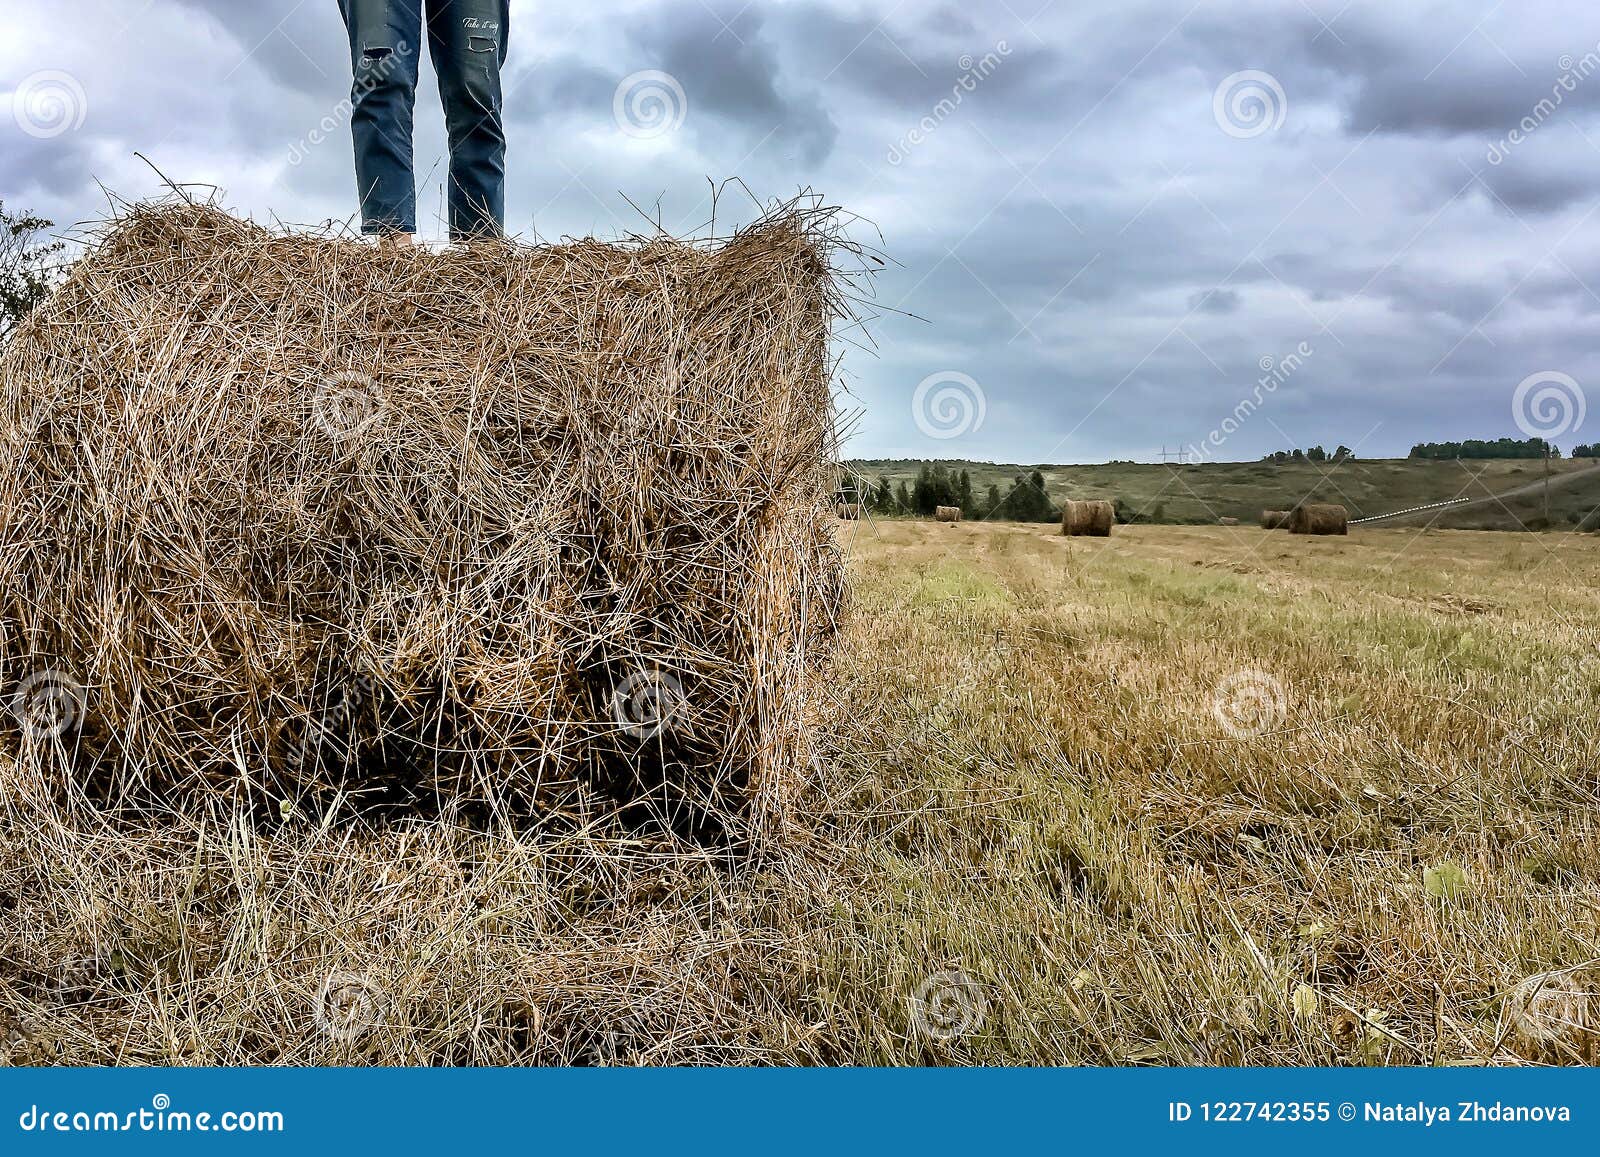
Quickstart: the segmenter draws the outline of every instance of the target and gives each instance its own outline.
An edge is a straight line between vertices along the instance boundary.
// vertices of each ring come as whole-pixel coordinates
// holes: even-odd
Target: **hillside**
[[[1002,464],[949,460],[942,463],[952,470],[968,469],[975,493],[982,495],[992,482],[1005,491],[1018,475],[1040,469],[1053,502],[1069,497],[1119,499],[1151,522],[1203,524],[1228,516],[1255,522],[1263,508],[1283,508],[1302,501],[1342,502],[1358,518],[1458,498],[1482,498],[1531,485],[1542,491],[1543,462],[1525,459],[1450,460],[1374,459],[1327,463],[1224,462],[1197,464],[1147,464],[1118,462],[1092,465]],[[1397,520],[1386,525],[1435,525],[1474,529],[1518,529],[1536,525],[1544,505],[1541,491],[1500,503],[1492,502]],[[1600,507],[1600,472],[1592,459],[1551,461],[1550,522],[1557,527],[1576,525]],[[894,485],[915,480],[920,460],[853,460],[845,464],[874,483],[883,475]],[[1565,474],[1585,474],[1566,483],[1559,481]]]

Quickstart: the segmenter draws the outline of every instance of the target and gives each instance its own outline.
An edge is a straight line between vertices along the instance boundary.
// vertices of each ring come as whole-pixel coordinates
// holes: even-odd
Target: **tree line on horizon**
[[[1408,455],[1413,459],[1443,460],[1462,459],[1541,459],[1545,457],[1561,458],[1561,450],[1542,438],[1532,437],[1521,440],[1504,437],[1492,440],[1471,439],[1456,441],[1415,444]],[[1573,457],[1594,456],[1592,446],[1574,447]]]
[[[856,474],[847,474],[841,484],[838,501],[859,504],[875,514],[932,517],[938,506],[960,506],[964,518],[998,518],[1016,521],[1050,522],[1060,518],[1060,510],[1049,498],[1041,470],[1018,474],[1004,492],[997,483],[991,483],[983,494],[975,492],[969,471],[965,467],[956,472],[939,462],[923,462],[913,482],[902,479],[897,487],[881,472],[874,483]]]
[[[1331,461],[1336,463],[1355,459],[1354,452],[1348,447],[1340,444],[1331,455],[1320,445],[1314,445],[1303,450],[1298,448],[1286,451],[1276,451],[1264,455],[1260,461],[1278,464],[1306,462],[1321,463]]]

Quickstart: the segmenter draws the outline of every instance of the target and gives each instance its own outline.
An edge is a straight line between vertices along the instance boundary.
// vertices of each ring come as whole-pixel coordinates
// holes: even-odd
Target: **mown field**
[[[1051,500],[1058,504],[1066,498],[1120,500],[1144,522],[1214,525],[1223,516],[1255,523],[1263,509],[1282,509],[1303,501],[1345,504],[1353,517],[1381,514],[1456,498],[1478,499],[1542,483],[1544,462],[1521,459],[1446,461],[1402,459],[1358,459],[1337,463],[1214,462],[1190,465],[1134,463],[1039,466]],[[1600,529],[1600,474],[1593,459],[1551,461],[1551,475],[1558,483],[1550,490],[1549,525],[1554,528]],[[1410,521],[1458,528],[1515,530],[1542,527],[1545,512],[1542,494],[1531,494],[1501,504],[1491,502],[1451,512],[1433,512]],[[976,494],[983,495],[992,482],[1004,492],[1018,476],[1036,467],[950,460],[948,469],[968,469]],[[874,485],[881,475],[894,485],[913,482],[921,463],[902,460],[859,460],[846,465]],[[1566,483],[1558,481],[1570,473],[1583,475]]]
[[[226,814],[116,826],[51,805],[28,767],[5,766],[0,811],[0,1046],[14,1063],[822,1063],[1325,1064],[1558,1063],[1600,1059],[1595,975],[1600,962],[1600,541],[1590,536],[1372,530],[1313,540],[1248,528],[1133,526],[1106,540],[1063,539],[1038,526],[897,522],[848,524],[854,597],[832,678],[819,693],[821,753],[789,846],[751,864],[640,833],[474,830],[435,820],[371,828],[294,816],[267,832]]]

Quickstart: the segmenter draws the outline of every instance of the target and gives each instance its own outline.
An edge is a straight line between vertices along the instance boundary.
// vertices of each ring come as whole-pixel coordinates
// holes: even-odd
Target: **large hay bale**
[[[1317,535],[1344,535],[1348,533],[1348,512],[1342,504],[1303,504],[1293,509],[1289,528],[1291,533]]]
[[[962,518],[962,509],[958,506],[950,506],[938,505],[935,510],[935,519],[940,522],[959,522]]]
[[[1220,516],[1218,520],[1219,525],[1226,526],[1235,526],[1239,525],[1239,518],[1231,516]]]
[[[1291,512],[1287,510],[1277,510],[1267,509],[1262,511],[1260,518],[1260,524],[1263,529],[1287,529],[1289,525]]]
[[[1070,536],[1109,536],[1115,519],[1114,505],[1108,500],[1069,500],[1064,501],[1062,512],[1062,534]]]
[[[836,505],[836,513],[839,519],[846,520],[858,520],[860,513],[860,506],[856,503],[845,503],[841,502]]]
[[[333,792],[439,807],[463,799],[506,809],[613,808],[698,833],[751,832],[784,815],[804,759],[809,679],[832,638],[842,563],[825,521],[836,479],[828,330],[842,303],[832,266],[833,214],[791,204],[717,246],[657,239],[390,252],[349,239],[277,234],[207,207],[136,208],[113,225],[0,358],[0,653],[7,701],[23,705],[13,737],[64,754],[74,787],[108,803],[228,790],[261,805]],[[43,730],[26,719],[42,705],[52,720]]]

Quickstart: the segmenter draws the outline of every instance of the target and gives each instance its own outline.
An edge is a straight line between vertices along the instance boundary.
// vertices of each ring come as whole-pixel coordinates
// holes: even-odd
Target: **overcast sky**
[[[1547,433],[1563,448],[1600,437],[1600,7],[1591,0],[1201,0],[1086,0],[545,2],[514,0],[506,81],[510,144],[507,227],[526,236],[615,235],[643,225],[628,198],[680,233],[705,225],[709,178],[736,177],[763,199],[812,188],[866,220],[856,231],[893,262],[877,281],[876,353],[848,353],[844,375],[861,415],[853,454],[1059,462],[1158,458],[1161,446],[1215,459],[1247,459],[1295,445],[1347,443],[1363,456],[1402,455],[1415,440]],[[217,183],[228,206],[261,219],[314,222],[353,215],[348,50],[336,0],[6,0],[0,87],[0,198],[68,223],[105,213],[103,186],[132,199],[158,191],[141,151],[174,180]],[[419,95],[417,166],[425,233],[440,236],[443,121],[430,70]],[[749,215],[748,199],[727,195],[718,222]]]

